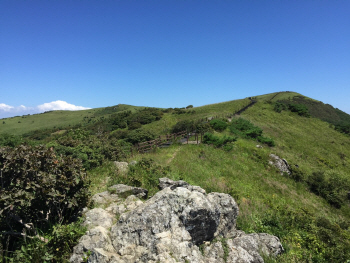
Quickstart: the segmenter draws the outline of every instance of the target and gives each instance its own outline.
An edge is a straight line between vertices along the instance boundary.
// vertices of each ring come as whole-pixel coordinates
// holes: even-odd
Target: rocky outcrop
[[[283,176],[283,173],[287,173],[289,175],[291,174],[290,167],[285,159],[280,158],[280,157],[274,154],[271,154],[269,155],[271,160],[270,159],[269,164],[275,166],[280,172]]]
[[[242,231],[236,230],[236,221],[239,210],[237,204],[231,196],[223,193],[214,193],[206,194],[205,190],[197,186],[193,186],[183,181],[173,181],[167,178],[161,178],[159,186],[161,190],[144,203],[133,194],[141,189],[124,191],[124,196],[115,202],[108,203],[106,208],[95,208],[85,213],[86,219],[84,224],[88,226],[89,230],[80,240],[74,251],[70,261],[75,263],[83,262],[83,258],[89,255],[87,263],[103,262],[107,263],[124,262],[199,262],[207,263],[212,262],[263,262],[260,253],[275,256],[283,252],[283,248],[277,237],[266,234],[246,234]],[[127,187],[118,185],[111,189],[119,189]],[[118,195],[117,191],[112,191],[112,195]],[[107,194],[104,194],[106,200],[110,200]],[[101,225],[95,226],[100,219]],[[130,194],[127,198],[125,193]],[[101,200],[95,196],[95,199]]]

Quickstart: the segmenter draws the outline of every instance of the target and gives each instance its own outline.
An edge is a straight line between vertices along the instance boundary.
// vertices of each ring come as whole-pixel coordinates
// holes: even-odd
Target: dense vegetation
[[[36,251],[36,247],[40,242],[47,243],[51,242],[55,236],[51,228],[60,224],[66,225],[76,221],[82,209],[88,204],[89,196],[89,181],[85,172],[83,171],[81,163],[78,159],[62,156],[57,156],[53,149],[49,149],[45,147],[34,147],[22,145],[14,148],[0,148],[0,167],[1,179],[0,204],[0,233],[1,241],[0,246],[3,256],[11,255],[10,251],[14,251],[22,246],[24,250],[30,247],[23,247],[23,241],[30,240],[38,240],[31,249]],[[38,256],[37,262],[41,262],[53,256],[54,255],[44,253]],[[12,256],[21,258],[24,254],[15,254]],[[51,238],[47,240],[46,235],[51,232]],[[32,255],[25,255],[32,259]],[[69,250],[72,244],[68,245]]]
[[[207,192],[216,191],[231,194],[239,204],[238,227],[247,232],[265,232],[278,235],[287,251],[277,259],[267,258],[265,262],[347,262],[350,258],[350,180],[349,176],[350,138],[340,124],[348,125],[350,116],[324,104],[291,92],[282,92],[254,97],[256,103],[237,117],[233,114],[251,103],[250,99],[239,100],[198,107],[189,106],[179,109],[157,109],[124,105],[78,112],[51,112],[43,114],[5,119],[0,129],[0,167],[1,174],[0,225],[1,236],[0,262],[66,262],[76,241],[85,232],[77,220],[82,208],[88,204],[89,192],[95,193],[104,191],[112,184],[121,183],[148,188],[151,197],[157,190],[158,178],[166,176],[176,180],[181,179],[204,188]],[[137,153],[134,147],[137,143],[153,139],[162,134],[182,132],[202,132],[202,143],[198,145],[183,145],[176,143],[169,147],[142,154]],[[288,160],[292,173],[283,175],[268,163],[270,152]],[[118,173],[113,164],[113,160],[124,161],[137,160],[126,174]]]

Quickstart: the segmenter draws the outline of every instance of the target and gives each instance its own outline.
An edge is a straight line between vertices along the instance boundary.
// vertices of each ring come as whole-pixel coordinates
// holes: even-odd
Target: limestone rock
[[[147,198],[148,192],[148,190],[142,188],[129,186],[121,184],[117,184],[119,185],[114,185],[108,188],[109,191],[121,197],[125,198],[129,196],[130,195],[134,195],[140,198]]]
[[[194,186],[190,185],[186,182],[181,180],[177,181],[174,181],[168,178],[159,178],[159,185],[158,187],[161,191],[162,190],[167,187],[169,187],[173,190],[178,187],[182,187],[188,189],[192,191],[193,190],[200,192],[204,194],[206,193],[205,190],[198,186]]]
[[[274,165],[281,173],[282,175],[284,172],[287,173],[289,175],[291,174],[290,170],[290,166],[289,166],[287,161],[284,159],[282,159],[278,156],[274,154],[271,154],[269,155],[271,159],[269,162],[270,165]]]
[[[114,163],[116,167],[118,172],[123,174],[127,173],[128,169],[128,163],[126,162],[121,162],[115,161]]]
[[[109,228],[112,226],[113,222],[113,216],[111,215],[103,209],[101,208],[95,208],[93,209],[88,211],[85,215],[85,220],[83,224],[85,226],[89,229],[94,228],[92,227],[100,226],[104,228]]]
[[[94,204],[99,206],[104,205],[106,205],[115,202],[121,201],[121,199],[118,195],[114,194],[113,193],[112,195],[110,191],[104,191],[104,192],[96,194],[92,197],[92,200]]]
[[[113,247],[111,245],[111,241],[109,235],[109,231],[101,226],[98,226],[88,231],[84,236],[80,238],[78,245],[74,247],[73,252],[73,254],[70,259],[70,262],[75,263],[79,263],[83,262],[84,258],[85,257],[86,257],[88,251],[92,251],[95,248],[99,248],[103,247],[110,250],[113,250]]]
[[[92,223],[92,217],[101,217],[108,214],[117,222],[108,230],[109,223],[105,224],[106,228],[99,226],[92,228],[80,240],[74,251],[70,261],[76,263],[83,262],[84,253],[92,251],[87,262],[94,263],[110,263],[123,262],[127,263],[142,262],[186,262],[213,263],[236,262],[250,263],[263,262],[260,252],[275,256],[283,252],[283,248],[277,237],[266,234],[247,234],[235,228],[239,209],[235,201],[229,194],[215,193],[206,194],[205,190],[197,186],[192,186],[183,181],[173,181],[167,178],[160,178],[160,185],[161,190],[144,203],[134,195],[129,195],[125,200],[121,199],[108,205],[106,209],[96,210],[92,209],[85,214]],[[116,196],[130,191],[126,185],[118,185],[113,188]],[[96,211],[100,211],[100,216],[95,215]]]
[[[171,187],[173,189],[180,186],[185,187],[189,185],[187,182],[181,180],[179,181],[174,181],[168,178],[159,178],[159,189],[162,190],[167,187]]]

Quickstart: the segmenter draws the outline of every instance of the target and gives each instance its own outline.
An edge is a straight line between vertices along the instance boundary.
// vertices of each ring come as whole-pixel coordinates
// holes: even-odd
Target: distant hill
[[[7,133],[13,135],[21,135],[44,129],[55,131],[63,129],[67,129],[94,123],[104,118],[108,118],[109,115],[124,111],[134,111],[145,107],[140,107],[128,105],[121,104],[109,107],[77,111],[51,111],[39,114],[19,116],[8,118],[4,118],[0,120],[0,134]]]
[[[144,107],[120,104],[115,106],[78,111],[52,111],[39,114],[19,116],[8,118],[4,118],[0,120],[0,134],[23,135],[29,135],[36,131],[45,129],[53,132],[68,129],[74,127],[91,126],[91,124],[100,122],[108,118],[113,114],[125,111],[130,111],[134,112],[146,108]],[[262,102],[290,104],[291,103],[305,105],[312,117],[318,118],[331,124],[338,130],[345,133],[350,133],[350,115],[330,105],[304,96],[298,93],[286,91],[288,92],[279,92],[242,99],[202,106],[194,108],[197,117],[206,117],[217,114],[233,113],[244,106],[249,104],[252,98]],[[181,117],[186,119],[185,114]]]

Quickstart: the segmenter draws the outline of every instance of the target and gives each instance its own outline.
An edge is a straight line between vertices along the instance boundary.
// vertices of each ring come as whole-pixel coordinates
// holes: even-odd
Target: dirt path
[[[175,157],[180,149],[180,147],[177,149],[176,149],[171,158],[169,158],[166,162],[167,165],[170,164],[170,163]]]

